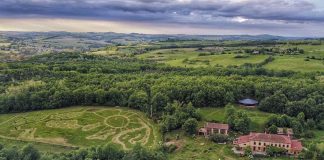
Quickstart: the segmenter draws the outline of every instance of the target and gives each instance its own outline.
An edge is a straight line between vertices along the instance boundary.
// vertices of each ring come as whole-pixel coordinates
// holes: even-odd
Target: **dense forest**
[[[127,106],[144,111],[152,117],[159,114],[167,104],[176,101],[187,104],[191,102],[194,107],[222,107],[229,103],[236,103],[240,98],[253,97],[260,101],[259,109],[267,112],[285,114],[295,117],[302,111],[307,119],[313,119],[323,129],[324,109],[324,85],[316,80],[316,73],[305,74],[288,71],[271,71],[255,67],[251,68],[240,67],[234,68],[221,68],[215,67],[190,69],[173,67],[148,61],[125,58],[112,58],[75,53],[63,53],[61,54],[50,54],[38,56],[28,60],[19,62],[2,63],[0,73],[1,84],[0,111],[3,113],[65,107],[75,105],[90,105]]]

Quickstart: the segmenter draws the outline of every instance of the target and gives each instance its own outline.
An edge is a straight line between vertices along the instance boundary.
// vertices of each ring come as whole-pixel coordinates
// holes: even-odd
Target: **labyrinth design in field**
[[[153,123],[140,112],[123,108],[78,107],[80,108],[73,108],[53,110],[41,111],[25,113],[21,114],[3,115],[0,116],[0,138],[10,139],[15,140],[32,141],[72,147],[81,146],[86,146],[110,143],[115,144],[126,150],[131,149],[137,142],[148,147],[153,147],[156,145],[159,138],[157,134]]]

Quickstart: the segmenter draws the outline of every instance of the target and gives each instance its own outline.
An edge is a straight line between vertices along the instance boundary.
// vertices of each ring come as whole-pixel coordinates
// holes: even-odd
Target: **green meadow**
[[[261,63],[271,55],[263,54],[257,55],[244,53],[244,49],[256,49],[260,46],[245,46],[243,45],[239,47],[223,47],[183,48],[163,49],[159,49],[146,52],[142,54],[135,55],[140,59],[147,59],[159,62],[168,64],[172,66],[185,67],[198,67],[221,66],[225,67],[228,66],[240,66],[246,63],[254,64]],[[273,70],[287,70],[305,72],[311,72],[324,71],[324,45],[293,45],[287,44],[285,45],[277,45],[267,46],[264,48],[280,48],[281,50],[293,48],[299,48],[304,50],[304,54],[290,55],[292,54],[274,55],[273,56],[275,60],[262,67]],[[179,45],[181,44],[175,43]]]
[[[234,66],[238,66],[242,65],[246,63],[253,63],[251,64],[259,63],[266,59],[269,56],[265,55],[250,56],[242,58],[235,58],[236,54],[224,54],[216,53],[212,55],[208,55],[208,53],[207,52],[203,52],[197,51],[197,48],[181,48],[177,49],[165,49],[157,50],[150,52],[138,55],[138,58],[143,59],[148,59],[157,61],[161,63],[165,63],[171,65],[171,66],[190,67],[201,67],[214,66],[216,65],[221,66],[225,66],[225,67],[230,65]]]

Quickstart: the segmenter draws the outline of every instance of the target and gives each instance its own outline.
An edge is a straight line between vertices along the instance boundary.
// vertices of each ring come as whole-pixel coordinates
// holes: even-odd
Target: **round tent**
[[[256,100],[247,98],[247,99],[238,100],[240,101],[238,102],[242,105],[247,106],[256,106],[258,104],[258,100],[257,102]]]

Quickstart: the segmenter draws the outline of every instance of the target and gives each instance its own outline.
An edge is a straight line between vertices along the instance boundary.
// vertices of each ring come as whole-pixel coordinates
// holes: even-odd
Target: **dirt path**
[[[13,119],[17,118],[19,116],[15,116],[5,121],[0,123],[0,125],[2,125],[12,120]]]

